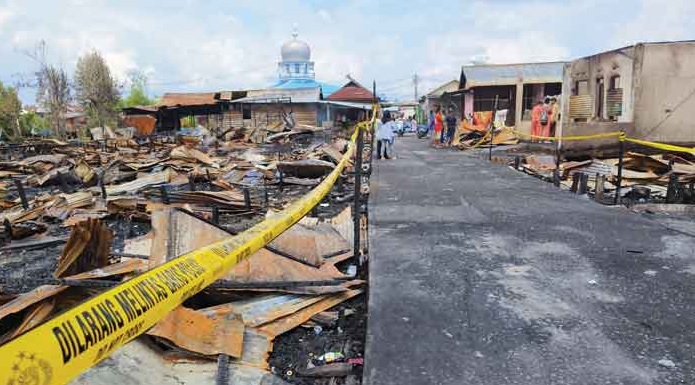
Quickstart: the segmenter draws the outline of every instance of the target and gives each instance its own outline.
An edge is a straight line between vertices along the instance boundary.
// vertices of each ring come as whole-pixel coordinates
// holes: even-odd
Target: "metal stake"
[[[666,203],[674,203],[676,202],[678,186],[678,177],[677,175],[673,173],[669,175],[669,181],[667,189]]]
[[[247,210],[251,208],[251,202],[250,193],[248,188],[243,188],[244,203]]]
[[[617,183],[615,195],[613,204],[615,205],[619,204],[621,192],[622,176],[623,167],[624,149],[624,142],[620,140],[619,145],[619,155],[618,168]]]
[[[220,218],[220,214],[219,207],[215,205],[216,206],[212,206],[212,222],[216,224],[219,224]]]

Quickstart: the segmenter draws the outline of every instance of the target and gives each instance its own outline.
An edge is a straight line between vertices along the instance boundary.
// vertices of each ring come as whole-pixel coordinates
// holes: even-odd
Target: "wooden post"
[[[604,198],[605,185],[605,176],[597,173],[596,175],[596,179],[595,194],[594,198],[596,201],[603,202]]]
[[[361,263],[361,249],[360,234],[361,228],[360,224],[361,220],[361,188],[363,152],[363,136],[364,130],[358,127],[357,146],[355,155],[354,174],[355,181],[354,190],[353,224],[354,237],[353,235],[353,251],[354,255],[360,257],[360,265]]]
[[[29,206],[25,191],[21,180],[15,178],[14,182],[17,189],[18,194],[20,197],[21,204],[24,210],[28,210]]]

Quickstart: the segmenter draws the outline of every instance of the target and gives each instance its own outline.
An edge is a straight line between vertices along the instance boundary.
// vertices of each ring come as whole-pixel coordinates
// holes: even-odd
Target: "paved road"
[[[397,143],[398,159],[377,161],[372,181],[371,209],[369,326],[364,381],[370,385],[437,384],[520,384],[537,385],[550,384],[695,384],[695,220],[668,219],[660,222],[622,208],[601,206],[582,197],[563,192],[534,178],[459,151],[434,150],[415,138],[404,138]],[[670,369],[657,363],[665,358],[676,365]]]

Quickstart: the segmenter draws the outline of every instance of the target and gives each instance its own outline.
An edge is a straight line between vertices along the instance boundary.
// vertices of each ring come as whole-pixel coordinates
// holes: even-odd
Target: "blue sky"
[[[31,73],[36,65],[21,52],[33,49],[38,41],[46,40],[48,62],[62,65],[70,74],[80,54],[96,48],[104,55],[117,78],[125,82],[128,71],[137,69],[146,73],[150,81],[149,92],[154,95],[169,91],[192,91],[261,88],[273,82],[281,44],[290,38],[293,25],[297,24],[301,38],[311,45],[318,81],[343,84],[348,73],[367,84],[376,79],[379,90],[394,98],[406,99],[413,94],[412,77],[415,72],[421,77],[420,94],[448,80],[458,78],[460,67],[474,59],[497,63],[570,59],[641,41],[695,39],[695,0],[596,0],[556,1],[504,0],[478,1],[393,1],[347,0],[343,1],[255,0],[200,1],[186,0],[169,0],[165,2],[126,0],[66,0],[60,1],[0,0],[0,81],[12,84],[20,77]],[[24,102],[32,102],[32,89],[22,89]]]

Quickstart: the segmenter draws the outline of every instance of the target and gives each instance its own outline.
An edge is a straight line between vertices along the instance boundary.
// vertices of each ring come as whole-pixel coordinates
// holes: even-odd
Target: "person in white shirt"
[[[377,146],[377,159],[382,159],[382,147],[383,149],[383,157],[386,159],[390,159],[389,152],[390,154],[393,142],[395,140],[394,129],[394,122],[389,112],[390,111],[385,111],[382,117],[380,124],[377,124],[376,132]]]

